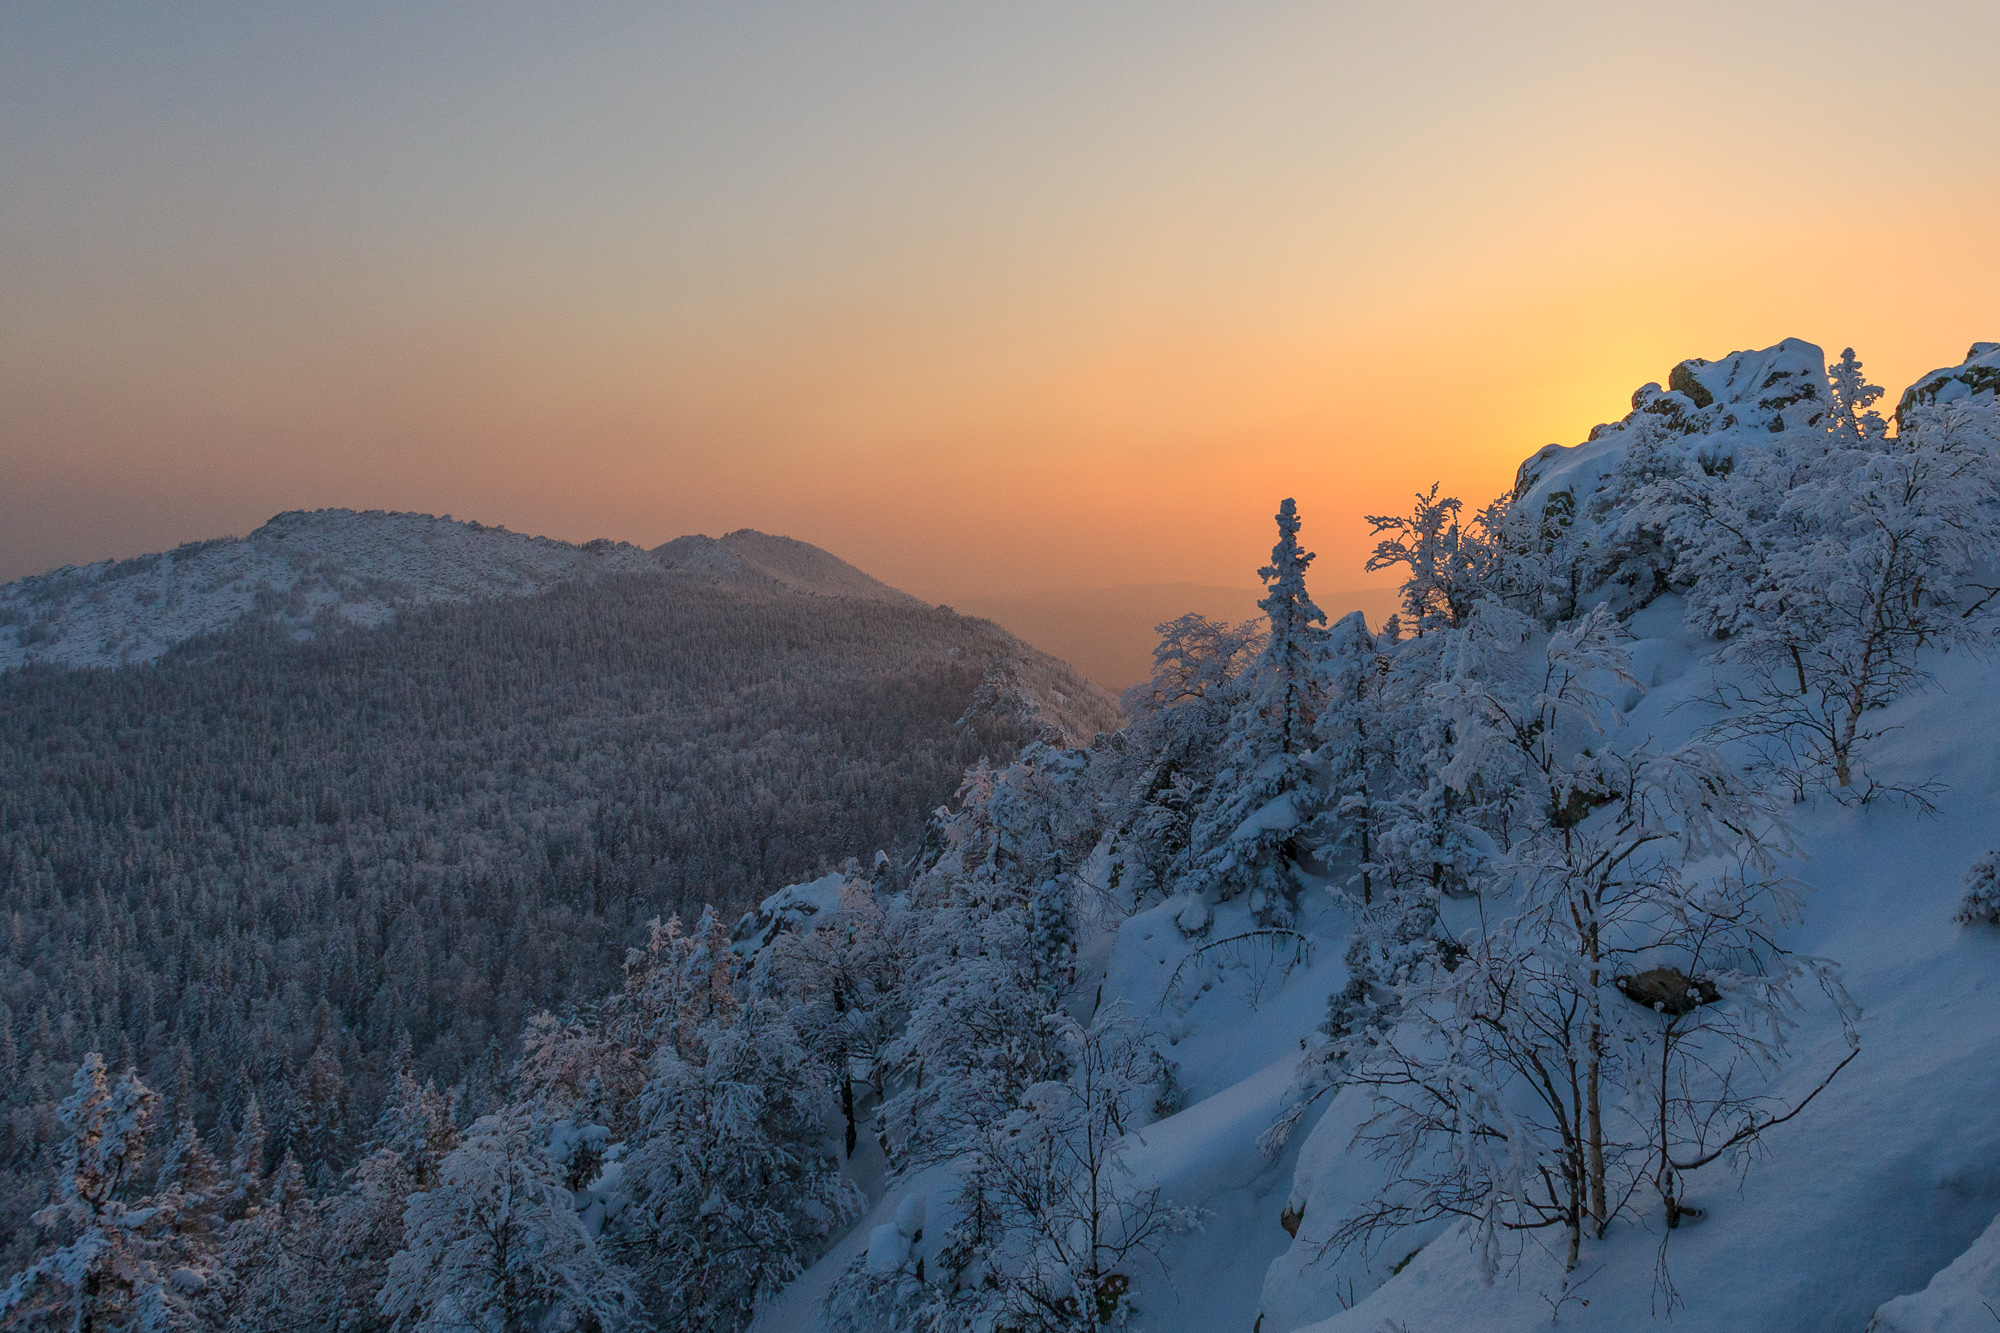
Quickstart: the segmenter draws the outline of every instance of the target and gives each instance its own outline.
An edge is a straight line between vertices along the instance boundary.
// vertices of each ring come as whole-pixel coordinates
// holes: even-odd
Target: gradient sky
[[[1978,3],[1003,4],[259,4],[0,3],[0,578],[250,529],[278,510],[327,506],[430,510],[572,539],[659,540],[749,526],[817,542],[888,581],[934,597],[1137,581],[1252,584],[1280,497],[1298,496],[1323,588],[1360,585],[1367,514],[1436,479],[1468,499],[1491,497],[1536,447],[1577,440],[1675,362],[1798,336],[1858,352],[1891,391],[2000,332],[2000,139],[1992,133],[2000,4]]]

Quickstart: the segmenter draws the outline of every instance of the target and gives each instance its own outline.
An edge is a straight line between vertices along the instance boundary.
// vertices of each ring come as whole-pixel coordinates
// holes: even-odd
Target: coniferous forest
[[[857,858],[915,856],[931,810],[949,800],[967,766],[1055,733],[1017,686],[1008,655],[1029,652],[989,624],[919,605],[743,592],[657,576],[616,576],[528,598],[419,608],[378,629],[328,629],[307,642],[263,620],[182,646],[153,667],[74,671],[35,666],[0,677],[0,882],[8,931],[0,977],[0,1098],[5,1098],[3,1244],[17,1263],[28,1251],[71,1074],[87,1051],[169,1093],[174,1117],[235,1142],[260,1118],[268,1167],[292,1156],[310,1188],[330,1187],[354,1163],[401,1069],[458,1091],[461,1113],[489,1107],[502,1091],[528,1014],[595,995],[651,918],[740,912],[775,885]]]

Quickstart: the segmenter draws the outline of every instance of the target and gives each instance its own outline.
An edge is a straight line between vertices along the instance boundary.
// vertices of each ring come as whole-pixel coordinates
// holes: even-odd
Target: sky
[[[1368,514],[1401,510],[1420,486],[1488,500],[1540,445],[1576,442],[1679,361],[1798,337],[1857,352],[1891,391],[2000,333],[2000,140],[1990,132],[2000,5],[1978,3],[1101,3],[761,4],[49,4],[0,1],[0,579],[252,529],[277,511],[334,506],[443,512],[549,536],[640,541],[752,527],[817,543],[889,582],[937,599],[1131,583],[1255,584],[1279,499],[1297,496],[1321,588],[1364,586]]]

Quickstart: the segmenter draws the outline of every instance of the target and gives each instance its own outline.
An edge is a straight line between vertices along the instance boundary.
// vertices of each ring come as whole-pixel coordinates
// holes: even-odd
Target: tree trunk
[[[856,1112],[851,1069],[847,1068],[847,1061],[843,1058],[841,1087],[843,1111],[845,1118],[845,1142],[846,1158],[851,1159],[857,1143]]]
[[[1604,1138],[1601,1104],[1603,1032],[1594,1012],[1602,979],[1600,970],[1601,948],[1596,916],[1596,903],[1593,895],[1589,905],[1590,915],[1584,933],[1591,969],[1589,974],[1591,1013],[1585,1076],[1587,1161],[1589,1206],[1597,1236],[1601,1238],[1608,1222]]]
[[[1608,1222],[1604,1138],[1601,1110],[1601,1069],[1602,1031],[1593,1021],[1589,1041],[1589,1055],[1586,1073],[1588,1174],[1589,1206],[1597,1236],[1601,1238]]]

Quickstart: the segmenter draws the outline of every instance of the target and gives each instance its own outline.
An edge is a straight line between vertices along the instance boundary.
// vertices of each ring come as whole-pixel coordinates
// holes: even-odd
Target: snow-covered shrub
[[[1972,865],[1966,876],[1966,893],[1953,919],[1960,924],[2000,924],[2000,852],[1989,851]]]

